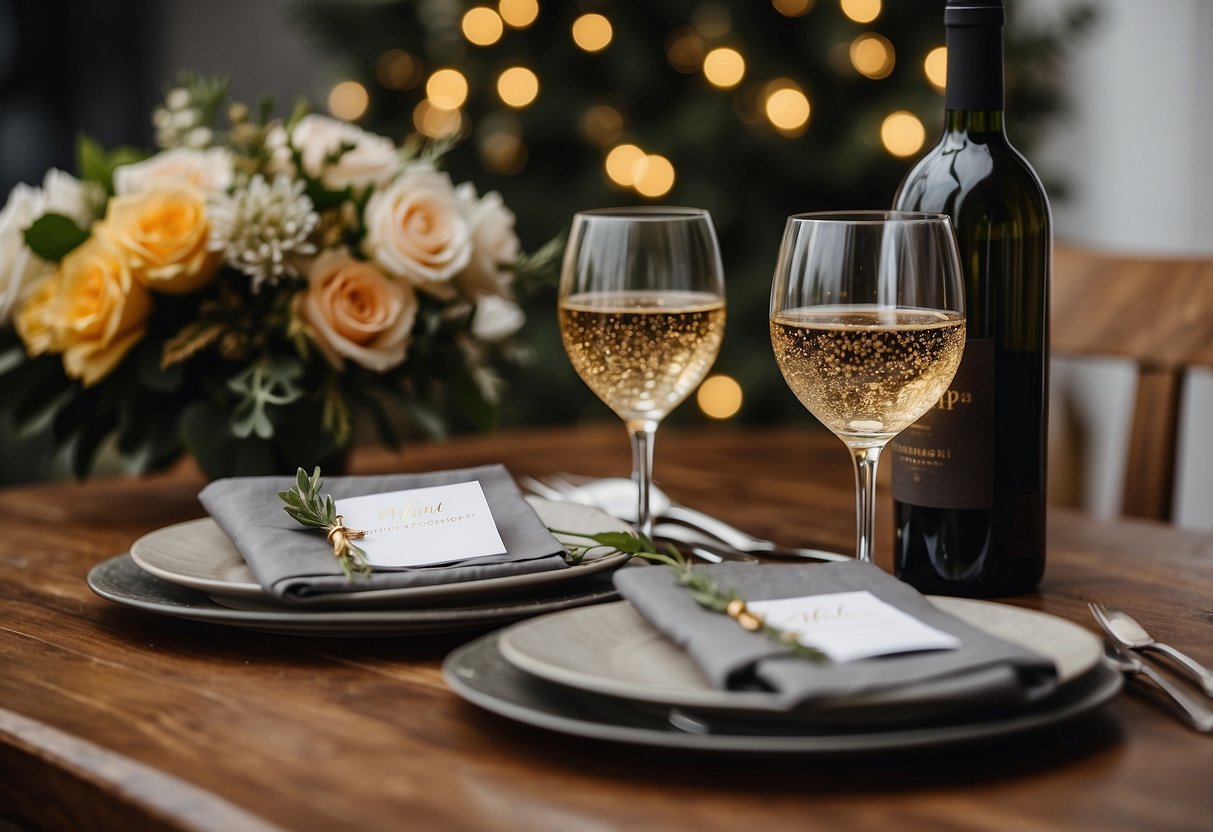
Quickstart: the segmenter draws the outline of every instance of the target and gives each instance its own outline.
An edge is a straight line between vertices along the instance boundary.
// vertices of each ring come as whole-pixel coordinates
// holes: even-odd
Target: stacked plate
[[[465,699],[492,712],[528,724],[575,736],[666,748],[751,753],[835,754],[920,747],[990,738],[1049,725],[1085,713],[1107,702],[1121,688],[1122,676],[1104,663],[1100,639],[1078,625],[1043,613],[989,602],[939,597],[929,599],[941,609],[1006,640],[1020,643],[1054,660],[1061,681],[1057,691],[1031,706],[959,710],[945,701],[933,701],[921,687],[915,692],[894,689],[817,703],[790,712],[780,709],[771,694],[758,691],[733,692],[713,689],[687,655],[648,625],[627,601],[566,611],[517,623],[461,647],[447,658],[443,671],[448,684]]]
[[[229,538],[211,518],[204,518],[161,528],[135,541],[130,552],[100,563],[89,572],[88,584],[99,596],[123,605],[157,614],[271,632],[327,636],[377,636],[450,632],[491,627],[542,614],[617,599],[609,573],[627,562],[630,555],[612,550],[596,549],[580,563],[555,571],[420,587],[370,590],[346,594],[306,607],[283,602],[261,588]],[[527,498],[541,518],[550,527],[594,533],[628,529],[627,525],[591,507]]]

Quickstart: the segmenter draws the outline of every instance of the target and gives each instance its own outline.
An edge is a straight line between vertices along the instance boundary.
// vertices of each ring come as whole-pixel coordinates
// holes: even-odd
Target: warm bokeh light
[[[458,109],[440,108],[433,105],[429,99],[425,99],[417,104],[413,112],[413,121],[418,132],[430,138],[435,139],[450,137],[456,135],[461,131],[463,124],[463,115]]]
[[[605,168],[607,175],[614,183],[625,187],[632,186],[635,182],[635,172],[638,165],[645,157],[644,151],[639,147],[633,144],[621,144],[612,149],[608,154],[605,160]]]
[[[711,50],[704,59],[703,66],[704,75],[711,84],[717,87],[726,89],[734,87],[743,79],[746,68],[746,64],[742,54],[733,48],[721,47]]]
[[[840,6],[843,13],[852,20],[859,23],[869,23],[874,20],[880,15],[882,8],[882,0],[840,0]]]
[[[773,7],[780,13],[789,17],[798,17],[807,14],[814,6],[816,0],[772,0]]]
[[[458,70],[447,68],[435,71],[428,80],[426,86],[426,91],[432,106],[439,109],[454,110],[462,106],[468,98],[468,81]]]
[[[594,144],[604,146],[612,144],[619,140],[623,131],[623,117],[614,107],[607,105],[597,105],[586,111],[582,116],[579,122],[579,127],[582,134],[587,140]]]
[[[613,30],[610,22],[605,16],[595,13],[583,14],[575,20],[572,26],[572,36],[577,46],[588,52],[598,52],[607,47],[611,42],[613,35]]]
[[[366,113],[369,103],[369,96],[367,90],[361,83],[354,81],[344,81],[335,85],[330,92],[327,99],[327,106],[329,111],[334,117],[349,121],[355,120],[361,117]]]
[[[472,44],[480,46],[486,46],[494,44],[502,37],[504,30],[504,24],[497,12],[487,6],[479,6],[469,9],[464,15],[461,22],[461,29],[465,38]]]
[[[680,27],[670,32],[666,40],[666,55],[672,67],[678,71],[687,74],[697,72],[703,64],[706,47],[702,37],[689,27]]]
[[[536,19],[539,13],[539,5],[537,0],[500,0],[498,7],[499,14],[506,24],[513,28],[525,28],[531,25]]]
[[[918,117],[907,111],[897,111],[886,117],[881,126],[881,140],[886,150],[894,156],[905,157],[917,153],[923,146],[926,136],[925,128]]]
[[[932,49],[927,55],[923,63],[924,72],[929,82],[940,92],[944,91],[946,83],[947,67],[947,49],[943,46]]]
[[[763,109],[770,123],[782,132],[793,134],[802,132],[809,119],[811,109],[809,99],[798,86],[786,79],[781,79],[768,86]]]
[[[502,101],[509,106],[517,108],[525,107],[534,101],[539,91],[539,79],[533,71],[525,67],[515,66],[504,70],[499,77],[497,83],[497,92]]]
[[[697,394],[697,402],[702,412],[710,418],[721,420],[732,418],[740,411],[743,401],[743,392],[739,383],[731,377],[724,375],[713,375],[706,379],[699,388]]]
[[[513,175],[522,171],[527,160],[527,150],[519,135],[510,131],[502,130],[488,132],[483,135],[479,143],[480,156],[485,168],[492,172],[505,175]]]
[[[666,157],[655,154],[645,156],[634,165],[633,172],[633,186],[637,192],[644,196],[652,198],[659,197],[669,192],[672,188],[676,179],[675,170],[672,164]]]
[[[849,55],[852,66],[861,74],[871,79],[881,79],[887,77],[892,71],[895,63],[894,50],[892,43],[882,36],[874,33],[866,33],[854,39],[850,46]]]
[[[421,80],[423,73],[421,61],[406,51],[399,49],[392,49],[384,52],[379,58],[376,65],[376,77],[380,84],[386,88],[397,90],[406,90],[415,87]]]

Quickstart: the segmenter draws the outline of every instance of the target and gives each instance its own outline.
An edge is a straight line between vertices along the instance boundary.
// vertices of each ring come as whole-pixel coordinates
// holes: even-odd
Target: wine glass
[[[652,475],[653,443],[658,424],[698,386],[714,361],[722,340],[726,318],[722,267],[716,235],[709,213],[700,209],[665,207],[638,207],[586,211],[575,214],[563,262],[558,301],[559,324],[565,349],[575,370],[595,394],[624,420],[631,439],[634,478],[638,488],[637,526],[646,536],[652,533],[649,494]]]
[[[964,348],[966,328],[962,271],[953,230],[948,215],[889,211],[858,211],[793,215],[786,224],[773,280],[770,309],[770,334],[775,357],[787,384],[805,407],[843,441],[851,452],[856,474],[857,504],[857,560],[873,562],[876,469],[881,451],[888,441],[938,403],[956,372]]]

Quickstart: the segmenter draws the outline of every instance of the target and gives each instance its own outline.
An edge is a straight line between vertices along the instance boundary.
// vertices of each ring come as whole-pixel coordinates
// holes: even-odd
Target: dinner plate
[[[223,605],[244,608],[276,606],[285,609],[287,605],[259,585],[230,538],[215,521],[208,517],[175,524],[146,534],[134,542],[129,555],[140,568],[157,578],[206,593]],[[572,581],[623,565],[631,555],[605,548],[564,569],[453,583],[341,593],[312,602],[330,608],[412,605],[431,606],[435,603],[501,596]],[[631,530],[627,524],[591,507],[527,497],[542,521],[549,527],[592,533]]]
[[[831,756],[915,749],[998,738],[1059,723],[1095,709],[1109,701],[1122,687],[1122,675],[1102,662],[1026,711],[969,715],[954,722],[896,726],[835,726],[789,722],[748,723],[697,717],[673,708],[664,708],[577,690],[533,676],[511,664],[498,649],[500,633],[494,632],[455,649],[444,662],[444,679],[457,694],[486,710],[515,721],[569,735],[617,743],[702,752],[815,755]]]
[[[281,609],[261,611],[238,610],[219,605],[202,592],[160,579],[142,570],[129,555],[120,555],[97,564],[88,574],[88,585],[99,596],[127,607],[161,615],[280,634],[345,637],[419,635],[472,630],[505,624],[530,616],[611,600],[618,597],[607,573],[592,574],[553,593],[549,590],[527,596],[421,608],[414,607],[372,610],[343,610]]]
[[[512,625],[502,633],[498,648],[507,660],[528,673],[559,684],[590,692],[680,708],[743,712],[787,713],[774,694],[761,691],[725,691],[714,688],[689,656],[651,626],[627,601],[585,609],[573,610]],[[1003,604],[949,597],[928,597],[935,606],[980,629],[1048,657],[1057,666],[1059,684],[1076,679],[1100,663],[1103,643],[1086,629],[1052,615]],[[934,696],[929,683],[818,702],[798,711],[808,718],[827,710],[879,713],[883,718],[893,713],[920,715],[953,708],[955,703]]]

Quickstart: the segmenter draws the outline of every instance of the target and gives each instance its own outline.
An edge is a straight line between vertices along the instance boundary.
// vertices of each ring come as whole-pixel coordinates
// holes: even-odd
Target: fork
[[[1106,642],[1105,647],[1105,656],[1114,667],[1127,675],[1142,675],[1148,678],[1168,696],[1184,722],[1197,731],[1204,733],[1213,733],[1213,712],[1182,688],[1173,684],[1135,654],[1112,642]]]
[[[1167,656],[1202,688],[1206,695],[1213,697],[1213,673],[1193,659],[1170,645],[1156,641],[1136,620],[1121,610],[1096,603],[1090,602],[1088,606],[1093,616],[1108,636],[1122,648],[1137,651],[1151,650]]]

